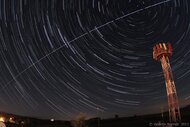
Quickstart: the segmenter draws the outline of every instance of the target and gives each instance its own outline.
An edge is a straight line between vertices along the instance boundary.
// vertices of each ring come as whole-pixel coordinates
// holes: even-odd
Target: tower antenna
[[[153,48],[153,58],[156,60],[161,62],[162,67],[165,79],[166,88],[167,92],[168,102],[169,114],[169,118],[170,122],[179,122],[181,121],[181,117],[180,112],[178,98],[175,85],[173,76],[170,64],[169,59],[172,55],[172,47],[170,43],[157,43]]]

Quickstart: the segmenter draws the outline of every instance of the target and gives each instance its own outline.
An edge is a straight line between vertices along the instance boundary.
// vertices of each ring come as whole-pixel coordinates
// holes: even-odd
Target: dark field
[[[25,122],[25,124],[13,124],[7,123],[6,126],[9,127],[155,127],[162,127],[163,125],[172,124],[168,122],[168,114],[166,111],[163,116],[164,116],[162,119],[161,114],[156,114],[140,116],[125,117],[121,117],[117,116],[117,115],[113,118],[106,119],[94,118],[84,121],[81,120],[80,122],[84,124],[80,124],[77,126],[73,126],[72,121],[56,121],[52,122],[49,120],[43,120],[32,118],[23,118]],[[178,126],[189,127],[190,119],[190,106],[184,107],[186,108],[181,109],[182,120],[181,125],[178,125],[178,123],[173,124],[174,126]]]

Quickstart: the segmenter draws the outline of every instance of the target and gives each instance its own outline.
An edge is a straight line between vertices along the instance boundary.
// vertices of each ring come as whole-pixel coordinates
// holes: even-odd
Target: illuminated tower
[[[153,49],[153,58],[156,60],[161,62],[162,67],[165,79],[167,94],[168,99],[169,117],[170,122],[179,122],[181,121],[181,117],[179,107],[177,94],[173,77],[172,72],[169,61],[169,59],[172,55],[172,47],[170,43],[166,44],[167,43],[160,43],[156,45],[155,45]]]

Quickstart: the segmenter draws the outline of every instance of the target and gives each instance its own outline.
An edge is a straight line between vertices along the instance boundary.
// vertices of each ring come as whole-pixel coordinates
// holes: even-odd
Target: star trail
[[[89,118],[98,116],[101,117],[112,117],[116,114],[123,116],[128,116],[138,114],[160,112],[160,106],[167,106],[167,100],[164,76],[162,70],[160,63],[153,60],[152,55],[153,46],[159,42],[171,42],[174,52],[170,60],[179,99],[182,103],[182,106],[189,104],[190,94],[190,74],[190,1],[186,0],[119,0],[115,1],[107,0],[41,0],[0,0],[0,106],[0,111],[39,118],[72,119],[81,112],[85,113]]]

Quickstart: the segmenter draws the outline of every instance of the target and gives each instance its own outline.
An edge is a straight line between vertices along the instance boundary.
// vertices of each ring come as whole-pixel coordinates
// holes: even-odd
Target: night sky
[[[159,42],[171,42],[174,54],[170,60],[176,86],[181,107],[190,103],[190,98],[190,0],[0,0],[0,100],[0,111],[39,118],[72,119],[81,112],[86,113],[87,117],[113,117],[116,113],[120,116],[127,116],[159,112],[161,106],[167,111],[167,100],[165,82],[160,62],[153,60],[152,56],[153,46]]]

